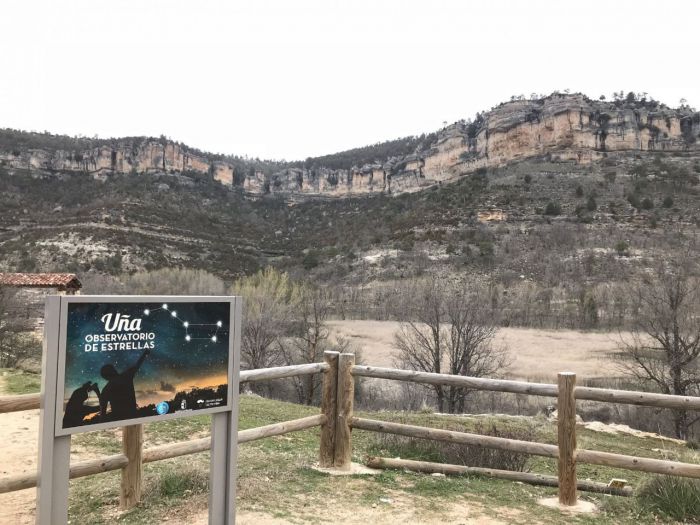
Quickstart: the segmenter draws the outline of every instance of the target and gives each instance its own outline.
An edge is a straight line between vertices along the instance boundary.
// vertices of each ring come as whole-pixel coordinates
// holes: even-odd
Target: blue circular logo
[[[160,415],[162,415],[168,413],[169,409],[169,405],[167,402],[163,401],[159,402],[156,406],[156,412]]]

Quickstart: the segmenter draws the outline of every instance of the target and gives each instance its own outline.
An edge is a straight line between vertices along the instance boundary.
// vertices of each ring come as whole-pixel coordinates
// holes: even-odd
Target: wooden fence
[[[588,400],[674,409],[700,410],[700,398],[618,390],[578,387],[574,373],[559,373],[557,385],[459,376],[356,365],[354,354],[326,352],[323,363],[318,363],[245,371],[241,372],[241,383],[276,379],[323,373],[321,409],[319,415],[238,431],[238,444],[320,426],[319,466],[341,470],[351,471],[352,445],[352,430],[356,429],[537,455],[557,459],[558,477],[501,470],[381,458],[369,458],[368,465],[382,468],[406,468],[418,471],[454,473],[474,473],[542,485],[559,486],[559,502],[564,505],[576,504],[577,489],[630,496],[630,488],[609,487],[602,483],[588,481],[578,482],[576,476],[576,463],[586,463],[661,474],[700,478],[700,465],[580,449],[576,446],[576,400]],[[469,389],[557,397],[558,415],[557,445],[533,442],[361,418],[354,415],[354,389],[356,377],[378,378],[426,384],[460,387]],[[144,449],[142,424],[123,428],[123,453],[74,463],[70,466],[70,479],[113,470],[122,470],[120,504],[122,508],[130,508],[141,500],[142,464],[205,451],[210,448],[210,437]],[[0,413],[36,409],[40,407],[40,395],[29,395],[0,397]],[[36,486],[37,474],[27,474],[0,478],[0,494]]]
[[[558,384],[547,384],[469,377],[365,366],[351,365],[350,372],[353,376],[388,379],[426,384],[460,387],[473,390],[480,390],[553,397],[557,397],[558,419],[557,445],[533,442],[372,420],[350,416],[349,424],[352,428],[496,449],[542,456],[558,459],[558,474],[559,500],[562,505],[576,505],[577,489],[626,495],[631,493],[598,483],[576,482],[576,463],[586,463],[661,474],[700,478],[700,465],[589,450],[576,449],[576,400],[584,400],[628,404],[671,409],[700,410],[700,397],[680,396],[643,392],[581,387],[576,387],[576,374],[565,372],[558,374]],[[411,462],[393,462],[384,458],[372,458],[369,465],[412,468]],[[538,482],[521,477],[513,477],[501,471],[491,475],[529,482]],[[434,471],[456,472],[461,466],[444,466],[440,468],[433,464]],[[427,471],[432,469],[424,464],[413,467],[417,470]],[[551,484],[551,479],[545,479],[540,484]]]
[[[120,508],[128,509],[140,502],[143,471],[143,464],[177,457],[209,450],[211,445],[210,437],[143,449],[143,425],[134,425],[122,428],[122,453],[95,459],[79,461],[71,464],[69,474],[70,479],[82,477],[115,470],[121,470]],[[316,427],[323,427],[322,436],[327,435],[329,426],[325,414],[321,414],[245,430],[238,432],[238,444]],[[307,375],[328,372],[329,366],[324,363],[309,364],[244,371],[240,372],[240,382],[244,383]],[[38,409],[42,403],[40,394],[0,396],[0,416],[4,413]],[[0,478],[0,494],[35,487],[37,483],[37,474],[23,474]],[[324,390],[329,381],[331,374],[324,374]]]

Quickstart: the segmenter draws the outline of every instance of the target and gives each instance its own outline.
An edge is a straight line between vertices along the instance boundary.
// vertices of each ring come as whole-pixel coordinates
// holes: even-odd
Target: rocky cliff
[[[414,191],[439,182],[452,180],[481,168],[496,167],[528,158],[547,156],[553,159],[588,163],[601,158],[611,152],[626,151],[671,151],[700,150],[700,114],[687,109],[670,109],[656,102],[618,100],[614,102],[594,101],[582,95],[555,94],[540,100],[519,100],[502,104],[489,112],[478,115],[474,121],[460,121],[440,131],[436,142],[428,149],[406,156],[379,160],[375,163],[344,170],[289,168],[267,176],[258,172],[247,176],[244,182],[245,191],[256,194],[269,193],[336,196],[359,195],[378,192],[395,193]]]
[[[167,172],[209,174],[216,180],[227,186],[233,185],[234,169],[230,164],[220,161],[211,161],[204,156],[195,153],[179,143],[147,139],[116,140],[110,145],[102,145],[91,148],[77,149],[49,149],[10,147],[0,150],[0,162],[8,167],[53,172],[81,172],[93,174],[97,176],[113,173],[146,173]]]
[[[86,172],[100,177],[115,173],[148,173],[167,172],[207,174],[226,186],[241,184],[245,192],[252,195],[277,194],[290,197],[315,195],[335,197],[367,194],[412,192],[442,182],[454,180],[480,168],[497,167],[534,157],[589,163],[601,158],[612,152],[629,151],[643,152],[700,150],[700,114],[686,108],[672,109],[652,100],[620,97],[614,101],[592,100],[580,94],[555,94],[534,100],[515,100],[478,115],[474,121],[459,121],[430,136],[430,140],[417,142],[413,153],[384,158],[346,169],[331,169],[318,162],[290,163],[259,162],[264,172],[252,164],[227,162],[172,141],[142,138],[113,140],[79,139],[51,135],[24,134],[23,141],[6,141],[0,133],[0,163],[9,167],[56,172]]]

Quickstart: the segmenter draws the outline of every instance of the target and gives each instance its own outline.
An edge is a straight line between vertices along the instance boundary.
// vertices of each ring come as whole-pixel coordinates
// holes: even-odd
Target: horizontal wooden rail
[[[453,386],[469,389],[552,397],[558,397],[558,390],[557,385],[551,384],[461,376],[368,366],[362,365],[355,365],[352,370],[354,376],[379,378],[437,385]],[[635,391],[618,390],[577,386],[574,390],[576,400],[585,400],[675,409],[700,410],[700,397],[688,396],[681,396]]]
[[[161,445],[142,450],[142,463],[148,463],[203,452],[211,449],[211,436],[208,437],[187,441]]]
[[[240,373],[240,383],[284,378],[297,376],[314,374],[322,372],[328,369],[327,363],[311,363],[309,364],[295,365],[280,367],[258,369],[242,371]]]
[[[318,426],[325,424],[325,416],[321,414],[307,417],[240,431],[238,433],[238,444],[244,443],[268,437],[277,436]],[[200,439],[171,444],[167,444],[143,450],[143,462],[147,463],[202,452],[210,449],[210,437]]]
[[[554,458],[558,458],[558,447],[554,445],[468,433],[381,421],[354,417],[351,421],[351,428],[394,434],[423,439],[435,440],[487,448],[492,448]]]
[[[245,430],[238,432],[238,443],[243,443],[302,430],[323,425],[327,418],[322,414],[321,414]],[[162,445],[144,450],[142,458],[143,463],[148,463],[206,451],[210,449],[211,437],[177,443]],[[127,457],[123,453],[102,458],[80,461],[71,465],[69,477],[72,479],[124,468],[128,463]],[[35,487],[37,482],[37,475],[33,473],[0,478],[0,494]]]
[[[29,410],[40,408],[40,394],[36,393],[34,394],[4,396],[0,396],[0,414],[5,413]]]
[[[645,392],[607,389],[577,386],[574,392],[577,400],[585,400],[636,405],[661,408],[695,410],[700,410],[700,397],[671,395]]]
[[[438,429],[358,418],[353,418],[350,425],[354,428],[384,433],[388,433],[423,439],[436,440],[482,447],[499,449],[548,457],[558,458],[558,446],[546,444]],[[586,450],[578,450],[576,454],[576,462],[616,467],[624,469],[694,478],[700,478],[700,464],[694,464]]]
[[[70,465],[69,478],[72,479],[120,469],[124,467],[128,464],[128,458],[123,454],[117,454],[111,456],[95,459],[80,461]],[[37,473],[12,476],[0,479],[0,494],[29,488],[37,486]]]
[[[268,437],[286,434],[292,432],[299,431],[314,427],[323,425],[326,421],[326,415],[319,414],[302,418],[250,429],[239,431],[238,436],[238,443],[244,443]]]
[[[557,386],[553,384],[531,383],[519,381],[493,379],[414,371],[361,365],[355,365],[352,370],[353,375],[358,376],[389,379],[421,383],[452,386],[472,389],[505,392],[540,396],[557,397]]]
[[[430,473],[441,473],[451,475],[473,474],[515,481],[541,486],[558,487],[558,478],[554,476],[525,472],[514,471],[429,462],[378,457],[370,457],[367,461],[367,466],[371,468],[392,469],[406,469],[417,472]],[[624,496],[628,497],[634,495],[631,487],[616,488],[603,483],[591,481],[584,481],[578,480],[576,489],[590,492]]]
[[[693,464],[664,460],[632,456],[581,449],[577,451],[577,462],[614,467],[630,470],[694,478],[700,478],[700,464]]]

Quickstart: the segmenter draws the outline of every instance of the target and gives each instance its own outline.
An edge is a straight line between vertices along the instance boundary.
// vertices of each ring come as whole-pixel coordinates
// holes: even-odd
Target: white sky
[[[471,116],[517,94],[544,93],[568,88],[595,97],[621,90],[644,91],[674,107],[683,96],[693,105],[700,105],[700,41],[698,37],[699,3],[687,1],[438,1],[326,0],[314,1],[96,0],[70,1],[4,0],[0,9],[0,126],[85,136],[165,135],[207,151],[273,158],[300,159],[436,129],[448,122]]]

